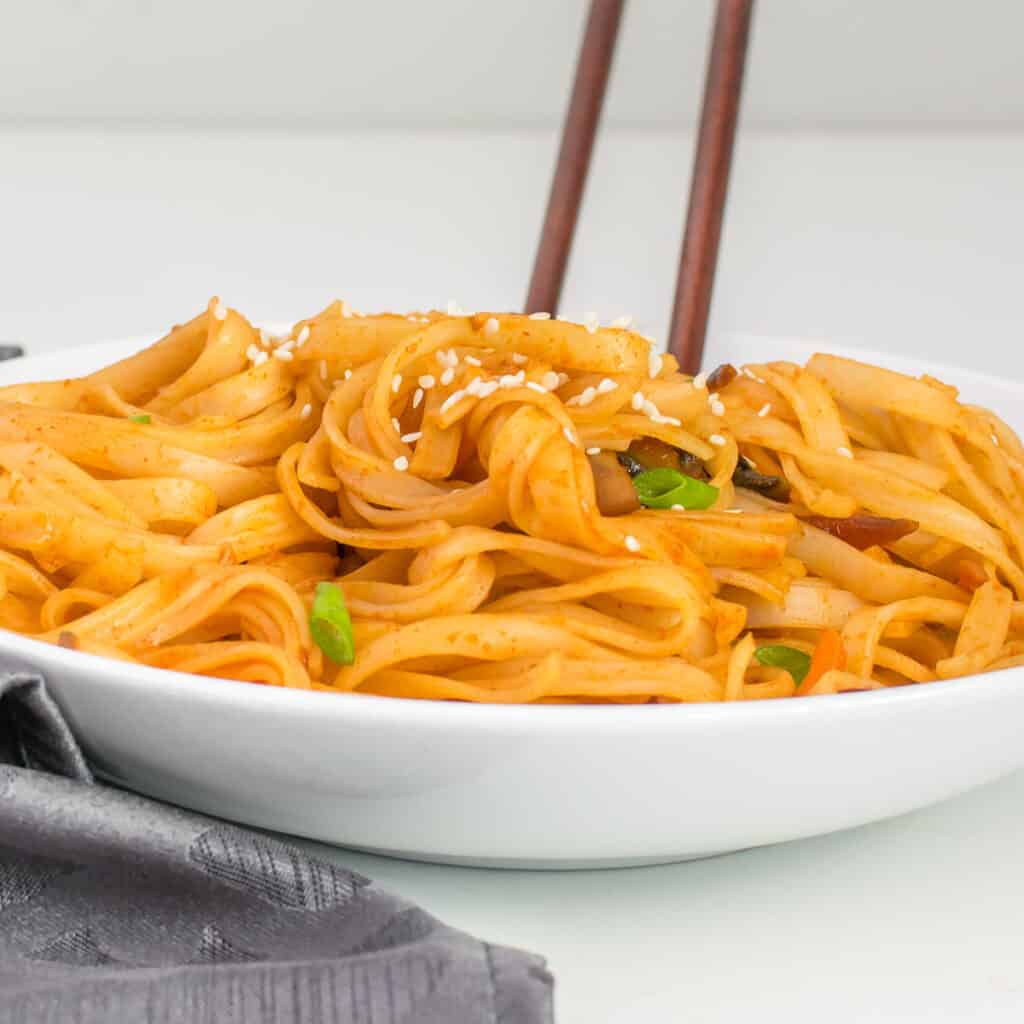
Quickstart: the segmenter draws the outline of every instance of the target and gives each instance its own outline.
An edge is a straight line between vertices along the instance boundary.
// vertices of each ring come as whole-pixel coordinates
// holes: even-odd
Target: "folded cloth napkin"
[[[264,1024],[531,1024],[552,1021],[552,979],[540,957],[480,941],[441,923],[415,905],[374,887],[371,880],[267,836],[96,784],[72,734],[40,677],[26,673],[0,673],[0,1024],[120,1024]]]

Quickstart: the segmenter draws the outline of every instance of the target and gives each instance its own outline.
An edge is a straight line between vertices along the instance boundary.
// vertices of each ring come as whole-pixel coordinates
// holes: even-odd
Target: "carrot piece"
[[[827,629],[822,632],[812,656],[811,664],[806,676],[795,692],[795,696],[804,696],[810,691],[818,680],[828,671],[834,669],[844,669],[846,662],[846,657],[840,634],[834,629]]]

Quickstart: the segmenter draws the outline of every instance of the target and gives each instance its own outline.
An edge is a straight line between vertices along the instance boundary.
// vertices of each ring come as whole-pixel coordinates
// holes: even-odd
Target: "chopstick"
[[[749,38],[753,0],[718,0],[706,77],[683,243],[678,267],[668,345],[684,372],[696,374],[702,361],[715,274]],[[526,301],[526,312],[555,312],[561,292],[603,102],[624,0],[592,0],[545,216]]]
[[[739,107],[752,10],[754,0],[719,0],[706,76],[698,141],[695,155],[684,238],[680,255],[671,323],[668,339],[668,351],[677,356],[682,372],[695,374],[701,365],[714,280]]]
[[[592,0],[578,60],[573,88],[563,128],[560,148],[526,301],[526,312],[556,312],[572,242],[617,38],[624,0]]]

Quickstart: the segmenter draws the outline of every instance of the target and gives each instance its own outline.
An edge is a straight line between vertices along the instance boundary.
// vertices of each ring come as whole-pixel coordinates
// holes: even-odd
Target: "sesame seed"
[[[541,384],[535,381],[526,381],[525,387],[536,392],[543,394],[547,394],[548,392],[546,388]]]
[[[675,511],[681,511],[685,510],[685,506],[678,504],[673,504],[670,508],[670,510]]]
[[[558,386],[561,387],[568,383],[570,379],[569,375],[559,371],[558,376]]]
[[[485,323],[483,330],[485,335],[493,335],[497,333],[499,329],[499,321],[493,317],[489,317]]]
[[[528,357],[520,353],[512,353],[511,359],[514,364],[520,366],[526,365],[528,361]]]
[[[260,342],[265,346],[271,343],[272,337],[268,331],[264,328],[260,328],[259,331]]]
[[[450,366],[444,370],[440,377],[440,382],[442,386],[450,385],[454,379],[455,373],[454,369]]]
[[[293,361],[294,357],[293,353],[287,349],[278,348],[273,352],[274,357],[282,361],[287,362]]]
[[[406,316],[406,320],[410,322],[418,322],[418,317],[411,314]]]
[[[312,413],[312,407],[310,403],[306,403],[302,408],[300,412],[300,418],[304,420],[310,417]]]
[[[425,324],[430,324],[430,317],[424,316],[419,317],[419,322]]]
[[[428,375],[419,376],[418,383],[422,389],[427,390],[434,387],[436,382],[434,376],[428,374]]]
[[[613,320],[610,325],[613,328],[627,329],[633,324],[633,317],[629,315],[624,315]]]
[[[310,334],[310,328],[308,325],[304,325],[297,336],[295,343],[297,347],[301,347],[309,340]]]
[[[590,447],[586,449],[586,455],[596,455],[601,453],[601,447]]]
[[[631,402],[631,408],[635,411],[641,411],[644,407],[646,399],[642,392],[638,391],[633,394]]]
[[[709,404],[713,415],[720,417],[725,415],[725,406],[721,401],[717,399]]]
[[[721,435],[717,434],[712,434],[708,439],[713,446],[720,447],[724,447],[727,443],[725,438]]]
[[[269,357],[268,353],[264,352],[259,352],[254,359],[253,362],[254,367],[258,367],[262,365],[267,361]]]
[[[422,433],[421,431],[416,431],[401,436],[401,442],[409,444],[414,443],[420,440]]]
[[[852,451],[848,447],[841,446],[836,449],[836,454],[846,458],[853,459],[853,455]]]
[[[584,314],[583,325],[587,332],[593,334],[599,329],[600,323],[596,313],[594,312],[588,312]]]
[[[640,407],[647,417],[654,423],[676,426],[681,426],[681,421],[676,418],[662,415],[652,400],[644,399]]]
[[[525,371],[520,370],[515,374],[502,375],[499,379],[499,385],[503,388],[513,388],[522,386],[525,380]]]
[[[772,407],[771,403],[766,403],[758,410],[757,417],[763,418],[767,416],[771,411]]]
[[[440,412],[442,415],[465,397],[466,393],[465,391],[460,389],[452,393],[442,404],[440,408]]]
[[[624,540],[625,546],[630,552],[636,552],[640,550],[640,544],[636,537],[631,535],[627,535]]]
[[[278,350],[291,352],[295,345],[295,341],[290,339],[284,341],[276,347]]]
[[[484,383],[479,389],[479,397],[482,399],[489,397],[499,389],[499,383],[493,380]]]
[[[401,426],[399,421],[396,417],[392,417],[391,423],[396,433],[401,434]]]
[[[529,315],[529,320],[535,320],[540,321],[547,320],[551,318],[551,314],[548,312],[536,312]]]
[[[344,379],[347,380],[351,379],[353,372],[351,369],[346,369],[344,372]]]
[[[391,392],[397,394],[402,386],[402,374],[395,374],[392,379],[391,386]]]
[[[393,467],[400,472],[404,472],[408,470],[409,466],[409,458],[403,455],[396,458],[393,462]]]
[[[319,374],[321,379],[326,381],[328,376],[328,366],[326,360],[321,360],[319,364]]]
[[[578,444],[577,440],[568,426],[563,428],[563,433],[568,442],[573,445],[577,445]]]
[[[648,372],[651,379],[657,378],[660,373],[662,365],[662,358],[660,354],[652,349],[649,353],[648,358]]]
[[[693,384],[696,389],[706,389],[707,374],[702,372],[697,374],[693,379]]]
[[[475,377],[464,388],[465,392],[470,395],[479,395],[480,390],[484,383],[483,377]]]
[[[991,441],[994,446],[999,447],[999,442],[998,438],[994,432],[990,436]]]
[[[221,321],[225,320],[227,315],[228,309],[220,300],[217,300],[212,309],[212,315],[216,320]]]
[[[424,396],[424,392],[422,388],[417,388],[414,394],[412,405],[413,409],[417,409],[422,402]]]
[[[740,508],[730,508],[723,510],[727,513],[732,514],[740,514],[743,510]]]
[[[246,356],[249,361],[253,362],[262,351],[254,344],[250,344],[246,351]]]
[[[586,387],[584,391],[568,400],[566,404],[570,406],[587,406],[592,403],[597,393],[595,387]]]
[[[467,364],[479,367],[483,365],[480,359],[474,356],[470,355],[465,355],[464,360]]]
[[[609,378],[605,378],[601,380],[596,389],[598,394],[606,394],[615,390],[619,387],[618,383]]]
[[[554,371],[546,371],[541,378],[541,384],[546,391],[555,391],[560,385],[560,379],[558,374]]]

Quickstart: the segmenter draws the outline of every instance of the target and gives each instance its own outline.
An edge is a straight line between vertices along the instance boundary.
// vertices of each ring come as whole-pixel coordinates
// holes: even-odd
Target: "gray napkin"
[[[552,979],[538,956],[485,943],[444,925],[413,904],[378,889],[364,876],[312,857],[276,839],[96,784],[70,731],[40,677],[24,673],[0,674],[0,1024],[120,1024],[264,1024],[531,1024],[551,1021]]]

